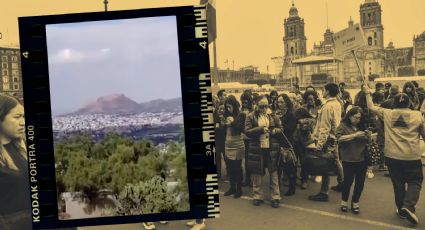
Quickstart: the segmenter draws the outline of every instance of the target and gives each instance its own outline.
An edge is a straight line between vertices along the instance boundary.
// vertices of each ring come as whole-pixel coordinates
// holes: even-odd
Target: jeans
[[[421,160],[417,160],[409,161],[392,159],[387,157],[386,161],[392,182],[394,190],[395,200],[396,205],[399,210],[402,208],[406,208],[415,213],[415,207],[419,199],[420,194],[422,185],[423,177],[423,173],[422,164]]]
[[[342,200],[346,202],[347,202],[350,194],[350,190],[353,183],[355,179],[355,182],[354,189],[351,201],[354,203],[358,203],[362,192],[364,187],[365,180],[366,176],[367,166],[366,160],[362,162],[343,162],[344,180],[342,184]]]
[[[262,186],[263,182],[263,175],[253,174],[251,175],[253,186],[253,199],[262,200],[264,199],[264,194]],[[278,175],[278,171],[270,172],[269,170],[270,178],[270,186],[271,198],[274,200],[279,200],[281,199],[280,194],[279,182]]]
[[[281,200],[280,193],[278,170],[271,171],[270,168],[272,167],[273,161],[270,157],[270,150],[268,149],[261,149],[261,154],[269,156],[265,158],[265,168],[266,166],[268,173],[269,171],[270,180],[269,184],[270,186],[271,198],[274,200]],[[253,187],[253,199],[262,200],[264,199],[264,194],[262,186],[263,182],[263,179],[264,175],[255,174],[251,174],[251,178]]]

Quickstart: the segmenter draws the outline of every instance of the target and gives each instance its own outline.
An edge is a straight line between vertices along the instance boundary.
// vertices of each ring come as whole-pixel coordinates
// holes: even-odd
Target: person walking
[[[351,202],[351,211],[356,214],[358,214],[360,210],[359,204],[359,200],[364,187],[367,168],[367,164],[365,160],[365,154],[368,135],[362,128],[363,127],[360,122],[363,115],[360,107],[355,106],[348,111],[337,129],[336,134],[338,141],[339,151],[343,165],[344,179],[342,186],[341,211],[346,212],[348,211],[348,200],[350,193],[351,187],[355,179],[355,184]]]
[[[244,127],[246,117],[244,113],[240,113],[240,105],[236,98],[232,94],[226,98],[225,103],[225,114],[224,112],[225,120],[226,131],[225,144],[225,153],[227,161],[226,164],[227,164],[230,182],[230,187],[228,191],[224,194],[225,196],[234,195],[234,198],[239,198],[242,194],[242,181],[243,177],[242,166],[242,160],[245,153],[245,146],[242,138],[242,134]]]
[[[425,138],[425,119],[420,111],[411,110],[411,100],[407,94],[403,93],[399,94],[394,97],[393,109],[387,109],[375,106],[372,101],[370,94],[370,89],[366,84],[363,89],[366,94],[367,106],[383,120],[385,133],[385,151],[386,161],[393,186],[396,206],[397,208],[396,212],[401,218],[405,218],[411,223],[415,225],[419,223],[418,217],[415,215],[416,207],[420,195],[423,179],[423,173],[420,148],[420,137]]]
[[[339,94],[339,90],[338,85],[332,83],[328,83],[324,88],[322,94],[326,101],[319,112],[316,125],[313,134],[313,138],[315,141],[315,151],[319,152],[319,154],[324,154],[331,156],[338,169],[339,172],[342,176],[342,166],[338,158],[336,135],[336,130],[339,125],[341,121],[342,107],[340,103],[336,98]],[[309,196],[309,199],[313,201],[328,201],[329,183],[330,179],[329,175],[322,175],[322,185],[319,194]]]
[[[279,182],[277,168],[277,164],[279,145],[275,137],[283,130],[279,119],[272,114],[268,114],[269,104],[267,98],[263,96],[259,100],[258,105],[258,109],[249,114],[245,122],[245,133],[250,139],[248,154],[248,164],[251,175],[253,186],[253,205],[258,206],[264,202],[264,194],[262,186],[263,178],[265,174],[265,170],[267,167],[270,177],[271,207],[278,208],[281,197],[280,195]]]

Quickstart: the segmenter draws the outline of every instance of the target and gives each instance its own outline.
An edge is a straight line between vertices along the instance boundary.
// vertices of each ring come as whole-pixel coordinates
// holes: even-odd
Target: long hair
[[[364,122],[363,115],[363,109],[358,106],[354,106],[346,113],[341,122],[348,126],[351,126],[352,124],[350,118],[351,117],[356,114],[360,113],[362,117],[361,118],[360,122],[357,124],[357,128],[361,129],[366,125],[362,123]]]
[[[293,107],[294,107],[292,102],[290,98],[287,94],[281,93],[283,94],[278,95],[278,96],[274,102],[273,102],[272,106],[272,110],[275,111],[278,109],[278,104],[277,106],[278,100],[278,99],[282,97],[285,103],[287,108],[288,108],[287,113],[284,115],[286,116],[286,114],[291,113],[293,112]]]
[[[231,117],[235,118],[239,115],[240,111],[240,104],[237,100],[235,96],[231,95],[227,97],[224,104],[225,108],[224,116],[226,117],[233,116]],[[232,113],[228,113],[230,112],[227,110],[227,105],[232,105],[233,109]]]
[[[5,117],[8,115],[11,110],[20,104],[15,98],[5,95],[1,95],[0,93],[0,122],[4,122]],[[18,169],[10,154],[4,147],[0,140],[0,167],[1,167],[5,166],[13,170],[18,170]],[[17,139],[12,139],[12,144],[18,149],[20,154],[26,159],[27,159],[26,150],[24,141],[24,137]],[[2,134],[3,130],[0,130],[0,134]]]
[[[253,110],[253,104],[254,104],[252,95],[247,91],[245,91],[240,97],[241,102],[245,100],[246,102],[247,100],[248,104],[247,108],[251,113]],[[241,110],[244,110],[243,103],[242,106]]]

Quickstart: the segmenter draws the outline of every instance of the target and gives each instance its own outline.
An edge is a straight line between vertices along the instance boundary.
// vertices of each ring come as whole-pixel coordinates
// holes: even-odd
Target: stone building
[[[334,57],[334,52],[333,31],[327,28],[323,36],[323,40],[318,44],[314,44],[312,52],[308,54],[305,52],[306,38],[304,33],[305,25],[304,20],[298,16],[298,11],[293,3],[289,12],[289,16],[284,22],[284,43],[283,68],[282,72],[279,76],[278,83],[283,84],[287,84],[295,78],[300,79],[301,84],[306,84],[310,82],[311,76],[309,69],[313,69],[315,74],[330,74],[329,78],[335,79],[338,81],[344,81],[348,86],[356,87],[361,84],[360,72],[353,54],[349,53],[337,58],[323,60],[318,56]],[[356,50],[356,56],[361,70],[364,76],[383,77],[406,76],[418,75],[418,71],[421,70],[425,73],[425,32],[413,38],[413,47],[396,48],[391,41],[386,48],[384,45],[384,28],[382,20],[382,8],[380,3],[376,0],[366,0],[360,6],[359,12],[360,16],[360,24],[363,30],[366,43],[366,47]],[[354,26],[354,21],[350,18],[347,27]],[[327,66],[326,68],[318,68],[318,65]],[[329,72],[329,68],[335,69]]]
[[[14,97],[22,101],[23,100],[22,83],[21,67],[20,56],[20,49],[12,47],[0,47],[0,67],[1,71],[0,88],[0,92]]]

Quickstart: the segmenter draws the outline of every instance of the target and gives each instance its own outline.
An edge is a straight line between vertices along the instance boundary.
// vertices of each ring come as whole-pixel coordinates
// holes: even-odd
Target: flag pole
[[[368,85],[369,85],[369,81],[364,75],[362,71],[358,60],[356,55],[355,50],[353,50],[351,51],[355,59],[360,75],[362,78],[362,82],[367,84]]]

